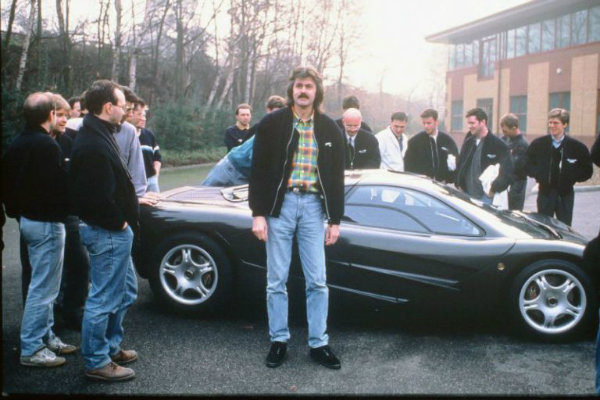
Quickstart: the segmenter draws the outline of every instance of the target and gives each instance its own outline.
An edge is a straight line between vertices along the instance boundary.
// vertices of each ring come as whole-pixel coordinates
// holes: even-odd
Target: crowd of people
[[[287,282],[293,243],[296,239],[306,284],[309,355],[326,368],[339,369],[342,364],[329,345],[327,329],[328,303],[324,246],[336,244],[344,208],[344,170],[371,168],[410,172],[456,186],[477,201],[518,210],[523,208],[527,175],[539,183],[538,211],[571,225],[575,184],[592,176],[592,156],[585,145],[566,134],[570,114],[564,109],[552,109],[548,116],[549,134],[528,143],[519,130],[519,119],[510,113],[500,119],[504,139],[490,132],[487,113],[476,107],[465,114],[468,131],[460,151],[452,136],[438,129],[438,111],[429,108],[420,114],[423,131],[407,137],[407,112],[394,111],[386,128],[375,134],[363,120],[357,97],[344,98],[342,119],[334,120],[321,111],[324,93],[322,76],[311,67],[298,67],[291,72],[286,98],[271,95],[266,104],[267,115],[251,127],[252,107],[241,103],[235,111],[236,123],[224,132],[228,152],[210,172],[202,184],[209,186],[233,186],[249,183],[249,205],[252,212],[252,233],[267,246],[267,305],[270,345],[265,365],[275,368],[284,362],[289,340]],[[7,216],[18,219],[21,236],[24,311],[22,320],[20,364],[28,366],[58,367],[67,361],[62,355],[75,353],[78,347],[63,342],[53,331],[55,311],[64,325],[81,330],[81,352],[85,361],[85,377],[105,381],[121,381],[135,377],[133,369],[122,366],[138,359],[137,351],[123,348],[123,318],[137,295],[137,282],[132,257],[139,235],[139,205],[155,206],[160,199],[158,181],[161,165],[160,149],[152,132],[145,128],[147,105],[133,91],[110,80],[97,80],[78,98],[66,100],[58,94],[37,92],[28,96],[23,106],[26,128],[7,149],[3,162],[3,202]],[[598,139],[592,150],[595,163],[600,163]]]

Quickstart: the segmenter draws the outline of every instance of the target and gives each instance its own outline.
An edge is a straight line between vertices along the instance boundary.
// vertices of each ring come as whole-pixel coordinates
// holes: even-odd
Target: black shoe
[[[320,364],[328,368],[335,369],[341,369],[341,364],[340,360],[336,357],[329,346],[325,345],[317,348],[310,348],[310,354],[311,358]]]
[[[275,341],[276,342],[272,342],[269,352],[266,359],[266,366],[272,368],[278,367],[283,363],[287,348],[287,343],[283,342],[279,342]]]

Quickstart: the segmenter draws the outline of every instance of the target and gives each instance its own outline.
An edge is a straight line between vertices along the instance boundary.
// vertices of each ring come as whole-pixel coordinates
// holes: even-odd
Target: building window
[[[455,64],[456,68],[460,68],[464,66],[464,47],[463,43],[456,46]]]
[[[551,110],[555,108],[561,108],[566,110],[570,110],[570,92],[557,92],[553,93],[550,93],[550,105],[549,109]]]
[[[514,30],[510,30],[507,32],[506,41],[506,57],[507,59],[514,58],[515,50],[515,30],[513,29]]]
[[[497,59],[497,55],[496,36],[482,40],[481,62],[480,64],[479,73],[480,77],[491,77],[494,75],[494,71],[495,63]]]
[[[540,50],[540,23],[538,23],[529,25],[528,30],[528,53],[532,54],[533,53],[538,53]]]
[[[549,51],[555,49],[555,19],[550,19],[552,20],[547,20],[542,23],[542,51]]]
[[[600,41],[600,6],[597,6],[590,9],[589,16],[589,23],[588,42]]]
[[[483,109],[486,113],[488,117],[487,125],[489,130],[491,131],[493,124],[492,125],[493,117],[493,99],[491,98],[486,98],[482,99],[477,99],[477,107]]]
[[[478,65],[479,63],[479,41],[477,40],[473,42],[473,65]]]
[[[586,42],[587,26],[587,10],[582,10],[572,14],[572,18],[571,45],[577,45],[582,44]]]
[[[469,67],[473,65],[473,63],[472,44],[468,43],[470,44],[465,44],[464,49],[464,65],[465,67]]]
[[[527,96],[510,96],[510,112],[514,114],[518,117],[519,121],[519,127],[522,133],[526,132],[527,122]]]
[[[559,48],[566,47],[570,45],[570,15],[568,14],[557,19],[558,24],[557,25],[558,29],[557,42],[557,47]]]
[[[463,103],[462,99],[457,101],[453,101],[451,107],[451,131],[462,131],[463,123]]]
[[[525,55],[527,51],[527,27],[524,26],[516,29],[515,46],[515,57],[517,57]]]

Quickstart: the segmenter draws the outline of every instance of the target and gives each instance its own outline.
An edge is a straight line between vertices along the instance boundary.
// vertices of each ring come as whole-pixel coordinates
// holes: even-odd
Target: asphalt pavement
[[[5,249],[2,255],[2,297],[3,395],[21,393],[139,395],[194,395],[361,394],[401,395],[405,394],[500,395],[594,395],[594,348],[593,331],[584,339],[573,343],[555,344],[533,342],[516,336],[509,330],[503,315],[495,310],[479,315],[463,313],[459,310],[404,311],[384,308],[345,299],[332,301],[329,328],[331,346],[343,361],[341,370],[333,371],[314,364],[308,356],[307,333],[301,290],[291,290],[290,321],[292,336],[287,360],[280,368],[268,369],[263,364],[269,346],[264,299],[264,277],[240,282],[236,297],[227,315],[208,318],[177,314],[156,303],[146,280],[139,279],[139,297],[126,316],[124,347],[138,350],[141,358],[133,364],[137,377],[131,381],[111,384],[90,382],[83,377],[84,364],[80,353],[70,356],[65,366],[52,369],[34,369],[19,365],[19,329],[22,310],[17,224],[10,219],[4,228]],[[576,193],[574,227],[589,238],[595,236],[600,226],[600,191]],[[65,342],[79,344],[80,333],[65,331],[59,333]],[[534,196],[529,196],[526,209],[535,204]]]

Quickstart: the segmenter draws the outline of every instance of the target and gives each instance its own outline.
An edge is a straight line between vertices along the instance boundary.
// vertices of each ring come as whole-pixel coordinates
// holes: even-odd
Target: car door
[[[463,282],[470,277],[494,265],[501,256],[512,247],[514,241],[504,238],[487,238],[483,230],[451,207],[431,195],[411,189],[394,186],[363,185],[357,187],[348,194],[345,214],[341,227],[339,243],[328,253],[328,281],[333,286],[359,294],[399,303],[406,303],[429,298],[436,295],[454,295],[460,293]]]

